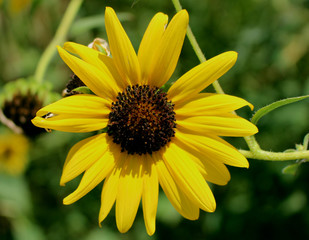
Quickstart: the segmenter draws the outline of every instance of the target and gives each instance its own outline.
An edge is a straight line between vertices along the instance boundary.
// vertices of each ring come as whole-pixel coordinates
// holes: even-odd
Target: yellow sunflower
[[[8,173],[12,175],[18,175],[22,173],[25,169],[27,162],[27,157],[29,145],[27,138],[26,139],[23,135],[13,134],[4,134],[0,135],[0,171],[2,171]]]
[[[68,97],[60,100],[39,110],[33,122],[38,127],[70,132],[89,132],[105,128],[105,132],[83,140],[72,147],[66,159],[60,183],[62,185],[84,172],[83,177],[77,189],[64,199],[64,204],[71,204],[78,200],[104,180],[101,198],[101,207],[99,215],[99,224],[104,220],[115,203],[116,221],[119,231],[123,233],[129,230],[133,223],[141,200],[147,233],[151,236],[155,231],[155,225],[159,188],[159,184],[174,207],[184,217],[191,220],[198,219],[200,209],[212,213],[216,207],[215,199],[206,181],[221,185],[226,184],[231,177],[225,164],[238,167],[248,167],[248,162],[235,148],[220,138],[220,136],[245,136],[255,134],[258,129],[248,121],[233,114],[234,110],[250,104],[241,98],[227,95],[199,93],[205,88],[229,70],[234,64],[237,58],[237,52],[225,52],[193,68],[174,83],[166,93],[160,89],[168,80],[174,72],[182,47],[188,23],[188,12],[183,10],[176,14],[167,26],[168,16],[162,13],[156,14],[151,21],[141,42],[137,56],[130,41],[112,8],[106,8],[105,22],[112,58],[85,46],[70,42],[65,43],[64,48],[58,47],[59,55],[71,69],[92,91],[95,95],[81,94]]]
[[[32,3],[32,0],[10,0],[9,3],[9,9],[12,14],[17,14],[19,13],[26,8]]]

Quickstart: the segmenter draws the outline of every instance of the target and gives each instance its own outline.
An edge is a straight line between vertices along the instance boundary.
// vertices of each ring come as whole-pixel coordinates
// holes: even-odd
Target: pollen
[[[157,151],[166,145],[175,135],[174,127],[176,129],[174,106],[172,102],[167,100],[167,94],[158,88],[147,85],[135,85],[133,86],[128,86],[122,93],[118,93],[117,100],[112,103],[111,111],[109,115],[109,121],[107,133],[112,136],[114,142],[121,145],[122,151],[126,151],[130,154],[138,154],[140,155]]]

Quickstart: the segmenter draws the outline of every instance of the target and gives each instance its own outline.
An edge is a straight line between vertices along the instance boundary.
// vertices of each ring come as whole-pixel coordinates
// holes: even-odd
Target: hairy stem
[[[309,159],[309,151],[282,152],[275,152],[265,151],[261,149],[259,145],[254,136],[248,136],[244,138],[250,150],[251,151],[243,150],[239,150],[245,157],[249,158],[262,160],[279,161],[293,160],[302,159]],[[200,61],[201,62],[207,61],[190,27],[189,25],[187,31],[187,36],[190,42],[195,53]],[[217,93],[224,94],[224,92],[218,81],[215,81],[212,85]],[[177,12],[181,11],[182,7],[179,0],[171,0]]]
[[[305,151],[285,152],[273,152],[261,150],[254,151],[240,150],[239,149],[240,153],[241,153],[247,158],[262,160],[275,161],[285,161],[292,160],[305,159],[309,159],[309,151]]]
[[[187,35],[187,36],[190,42],[195,53],[201,62],[207,61],[206,60],[206,59],[189,25],[188,24]],[[259,149],[260,149],[259,144],[258,144],[253,136],[249,136],[251,137],[244,137],[245,140],[250,150]],[[216,92],[220,94],[224,94],[224,92],[221,86],[218,81],[216,81],[212,84]],[[182,8],[180,3],[179,0],[172,0],[172,1],[177,12],[179,12]]]
[[[201,49],[194,35],[190,26],[188,24],[187,32],[187,36],[193,49],[196,54],[198,58],[201,63],[206,61],[206,58]],[[224,94],[224,92],[218,81],[216,81],[212,83],[212,84],[216,92],[220,94]],[[180,0],[172,0],[174,6],[177,12],[178,12],[182,10],[182,7],[179,1]]]

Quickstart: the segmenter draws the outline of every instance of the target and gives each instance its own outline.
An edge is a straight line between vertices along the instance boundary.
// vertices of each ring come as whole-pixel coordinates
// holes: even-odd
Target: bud
[[[65,97],[78,94],[87,93],[91,94],[91,92],[87,86],[81,81],[77,75],[73,74],[70,81],[67,84],[65,89],[63,90],[62,95],[64,97]],[[98,51],[104,54],[105,55],[110,56],[110,51],[108,43],[106,40],[99,38],[95,38],[92,42],[88,44],[88,47]],[[79,88],[81,87],[86,87],[84,88]]]
[[[99,38],[95,38],[94,41],[89,44],[88,47],[96,50],[108,56],[110,56],[110,51],[108,43],[106,40]]]
[[[73,95],[80,94],[81,92],[75,90],[80,87],[85,86],[85,84],[76,76],[78,75],[73,74],[70,81],[67,83],[66,87],[63,91],[62,94],[63,97],[65,97]]]
[[[39,84],[32,79],[19,79],[19,80],[12,82],[6,84],[0,94],[0,121],[5,125],[11,129],[16,133],[23,133],[30,137],[34,137],[43,132],[44,130],[33,125],[31,121],[35,116],[37,111],[45,105],[58,99],[58,95],[50,91],[51,87],[48,83]]]

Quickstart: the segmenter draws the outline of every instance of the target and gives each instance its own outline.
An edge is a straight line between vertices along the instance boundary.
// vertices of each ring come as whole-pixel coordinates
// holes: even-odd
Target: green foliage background
[[[210,58],[225,51],[234,50],[240,54],[236,65],[219,81],[226,93],[242,97],[253,103],[256,109],[272,102],[283,98],[309,94],[309,0],[224,0],[220,1],[200,0],[181,0],[182,5],[189,13],[191,27],[206,57]],[[266,162],[250,159],[250,169],[237,169],[229,166],[232,178],[227,186],[211,186],[217,201],[217,210],[213,213],[202,212],[198,221],[191,221],[184,219],[175,211],[162,192],[160,193],[157,221],[157,231],[151,239],[303,239],[309,238],[309,165],[303,164],[295,176],[282,174],[281,170],[288,162]],[[115,222],[114,209],[103,223],[103,227],[99,228],[97,220],[100,203],[100,193],[102,184],[73,205],[67,206],[62,205],[62,199],[76,188],[80,179],[74,180],[65,187],[60,187],[59,182],[63,164],[70,147],[90,134],[75,134],[52,132],[33,140],[29,154],[29,165],[23,177],[15,178],[2,174],[0,178],[0,199],[9,199],[11,210],[16,214],[11,218],[0,217],[0,235],[0,239],[46,239],[50,240],[73,239],[95,240],[100,239],[148,239],[144,226],[141,208],[132,228],[126,235],[118,233]],[[68,4],[68,0],[34,0],[29,7],[16,14],[9,13],[5,0],[0,9],[0,87],[16,79],[33,75],[40,56],[53,36]],[[175,13],[172,3],[166,0],[151,1],[147,0],[90,0],[84,2],[68,36],[68,40],[87,45],[96,37],[107,38],[104,25],[104,14],[105,6],[111,6],[122,18],[123,24],[136,50],[151,17],[157,12],[162,11],[172,17]],[[277,151],[295,147],[295,143],[301,143],[303,138],[308,131],[309,106],[307,100],[278,109],[260,120],[257,139],[263,149]],[[57,54],[47,71],[45,80],[52,83],[55,91],[61,93],[72,74]],[[199,63],[187,39],[186,39],[177,69],[173,76],[173,81]],[[229,139],[237,148],[247,149],[243,139],[233,139]],[[239,110],[239,114],[249,119],[252,114],[248,109]],[[0,215],[1,217],[6,205],[0,203]],[[210,86],[208,91],[214,90]]]

